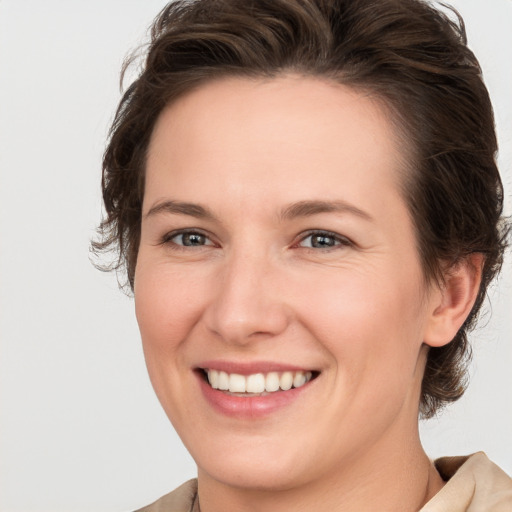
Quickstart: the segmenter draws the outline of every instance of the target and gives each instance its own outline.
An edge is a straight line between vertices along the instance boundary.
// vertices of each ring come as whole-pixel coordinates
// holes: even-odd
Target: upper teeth
[[[308,371],[286,371],[281,373],[275,372],[270,372],[266,374],[259,373],[248,375],[243,375],[234,373],[228,374],[227,372],[211,369],[206,370],[209,382],[212,388],[227,391],[234,393],[253,393],[274,392],[280,390],[288,390],[293,387],[297,388],[302,386],[312,378],[312,372]]]

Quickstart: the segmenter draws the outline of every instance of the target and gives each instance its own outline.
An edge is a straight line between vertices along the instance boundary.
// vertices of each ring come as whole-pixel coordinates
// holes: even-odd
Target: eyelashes
[[[353,245],[353,243],[346,237],[330,231],[320,230],[314,230],[303,235],[299,242],[294,246],[312,249],[329,250],[342,246],[344,247]]]
[[[158,244],[168,247],[174,251],[185,250],[183,251],[202,249],[206,247],[214,247],[219,246],[213,242],[210,235],[200,230],[194,229],[181,229],[183,230],[178,230],[167,233],[162,237]]]
[[[173,244],[182,247],[192,247],[213,246],[214,244],[207,235],[201,232],[192,230],[183,230],[178,232],[170,233],[164,236],[162,243],[166,244],[167,243]]]
[[[296,249],[300,248],[315,252],[329,252],[333,250],[354,246],[355,244],[348,238],[335,232],[324,230],[310,230],[297,236],[295,240],[290,247]],[[165,234],[158,244],[167,246],[173,250],[181,251],[200,250],[210,248],[220,247],[220,244],[213,241],[211,235],[201,230],[195,229],[184,229],[173,231]]]

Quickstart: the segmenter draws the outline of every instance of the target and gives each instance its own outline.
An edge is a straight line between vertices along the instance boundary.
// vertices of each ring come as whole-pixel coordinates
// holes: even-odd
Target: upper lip
[[[238,362],[223,360],[202,361],[197,367],[202,370],[213,369],[231,374],[234,373],[242,375],[248,375],[260,373],[295,371],[313,371],[315,370],[302,366],[292,365],[287,363],[283,363],[268,361]]]

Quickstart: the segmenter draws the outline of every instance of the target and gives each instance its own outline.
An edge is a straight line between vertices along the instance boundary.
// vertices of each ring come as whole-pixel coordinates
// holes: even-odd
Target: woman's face
[[[411,219],[398,189],[403,158],[384,110],[370,96],[312,78],[285,76],[270,80],[223,79],[203,86],[176,101],[160,115],[149,148],[140,245],[135,278],[135,303],[149,374],[164,409],[204,475],[232,485],[265,488],[287,488],[345,470],[356,460],[383,456],[407,442],[417,428],[417,410],[425,355],[421,342],[432,311],[432,296],[424,285]],[[208,371],[215,388],[206,382]]]

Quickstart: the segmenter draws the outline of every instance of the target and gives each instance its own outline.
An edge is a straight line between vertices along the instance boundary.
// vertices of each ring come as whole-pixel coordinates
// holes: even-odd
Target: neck
[[[310,482],[281,489],[251,489],[236,487],[217,480],[199,469],[199,501],[202,512],[219,512],[227,510],[236,510],[242,512],[264,511],[273,512],[283,512],[293,510],[303,512],[318,511],[321,503],[321,510],[352,512],[371,511],[416,512],[443,487],[443,481],[424,452],[416,429],[413,439],[401,439],[400,445],[393,444],[395,449],[387,449],[386,445],[373,447],[364,454],[358,454],[330,473]]]

